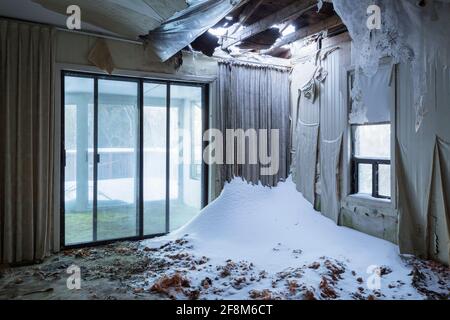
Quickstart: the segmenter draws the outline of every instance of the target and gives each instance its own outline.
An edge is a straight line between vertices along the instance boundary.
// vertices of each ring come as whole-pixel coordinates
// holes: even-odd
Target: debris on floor
[[[39,264],[2,270],[0,278],[0,299],[82,299],[100,299],[104,300],[121,299],[160,299],[163,297],[148,292],[133,290],[130,283],[144,280],[143,276],[148,268],[149,260],[142,251],[138,249],[140,243],[121,242],[105,246],[68,250],[48,258],[43,263]],[[71,274],[67,273],[70,266],[80,267],[81,284],[80,289],[69,289],[67,283]]]
[[[281,184],[276,188],[255,187],[236,180],[226,186],[220,197],[208,206],[186,226],[163,237],[137,242],[121,242],[100,247],[69,250],[48,258],[43,263],[33,266],[0,270],[0,299],[245,299],[264,300],[268,299],[321,300],[354,299],[360,300],[435,299],[448,299],[450,291],[450,269],[438,263],[420,260],[409,256],[400,255],[396,245],[347,228],[337,226],[331,221],[318,214],[297,191],[291,180]],[[68,269],[73,266],[79,267],[82,288],[75,290],[68,289]]]

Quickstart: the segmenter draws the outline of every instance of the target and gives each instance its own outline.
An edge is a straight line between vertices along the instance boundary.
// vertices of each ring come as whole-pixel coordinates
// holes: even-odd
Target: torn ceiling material
[[[147,34],[149,30],[156,28],[164,21],[177,12],[187,8],[186,0],[173,0],[169,1],[151,0],[135,0],[131,1],[115,0],[77,0],[76,3],[81,9],[81,17],[83,21],[110,31],[118,35],[131,39],[138,39],[139,35]],[[74,4],[72,0],[32,0],[50,10],[66,15],[67,6]]]
[[[264,0],[249,0],[246,4],[235,10],[210,30],[220,38],[221,50],[231,53],[238,51],[238,48],[271,56],[287,58],[291,56],[290,48],[285,46],[295,41],[326,29],[334,35],[347,31],[345,27],[334,11],[332,3],[324,3],[318,12],[317,0],[304,0],[300,1],[290,0],[280,0],[276,1]]]
[[[352,95],[354,102],[353,108],[359,108],[363,113],[365,109],[363,101],[357,97],[361,97],[360,79],[362,74],[372,76],[377,72],[380,59],[387,56],[392,57],[394,63],[404,62],[411,65],[413,73],[414,106],[416,115],[416,131],[418,131],[425,116],[433,103],[432,92],[428,89],[433,78],[430,73],[435,65],[450,66],[450,47],[448,43],[450,24],[448,17],[450,13],[450,4],[448,0],[443,1],[439,0],[431,1],[401,0],[396,1],[382,0],[376,2],[381,9],[381,30],[367,28],[367,8],[373,4],[373,0],[361,0],[357,2],[350,0],[333,0],[334,8],[347,26],[355,47],[353,58],[356,69],[355,76],[355,85]],[[436,43],[443,44],[437,51],[435,46]]]
[[[151,30],[146,36],[142,37],[146,42],[147,46],[163,61],[165,61],[190,44],[198,37],[215,25],[234,9],[246,2],[246,0],[205,0],[196,2],[188,8],[177,13],[154,30]]]
[[[317,7],[317,0],[308,0],[306,1],[296,1],[293,3],[270,15],[265,17],[251,25],[227,37],[222,44],[222,48],[226,49],[234,44],[241,42],[258,34],[265,31],[270,28],[275,24],[284,23],[297,18],[309,10]]]

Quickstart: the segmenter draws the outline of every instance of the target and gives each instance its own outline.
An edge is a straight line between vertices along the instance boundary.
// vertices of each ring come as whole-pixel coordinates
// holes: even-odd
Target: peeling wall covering
[[[337,10],[350,13],[342,16],[354,40],[352,44],[352,63],[363,74],[369,75],[377,71],[380,60],[386,56],[394,57],[393,63],[398,63],[396,114],[395,121],[395,152],[393,164],[397,183],[392,207],[381,208],[366,202],[356,204],[347,200],[348,189],[343,189],[341,196],[341,210],[338,223],[399,244],[401,252],[450,264],[450,201],[448,193],[450,182],[450,104],[450,67],[449,19],[442,18],[450,16],[449,5],[439,1],[429,1],[426,8],[417,7],[415,1],[406,0],[394,1],[379,0],[375,2],[384,8],[391,8],[381,31],[368,32],[366,26],[366,11],[369,1],[334,0]],[[302,118],[314,119],[320,113],[320,140],[325,135],[322,131],[334,126],[340,127],[342,112],[331,113],[323,109],[322,94],[319,98],[320,107],[301,114]],[[298,99],[298,91],[311,75],[311,65],[297,58],[293,74],[293,104]],[[331,91],[326,95],[339,105],[343,91],[339,89],[339,81],[329,86],[329,79],[339,78],[344,64],[332,71],[327,68],[328,74],[324,86]],[[309,55],[310,64],[317,56],[317,51],[312,46],[302,49],[304,56]],[[341,186],[351,178],[347,172],[340,172]],[[349,169],[349,164],[343,162],[342,170]],[[297,146],[296,152],[301,152],[303,146]],[[353,91],[353,99],[358,92]],[[343,126],[348,130],[348,123]],[[316,192],[321,190],[316,185]],[[334,138],[329,134],[328,139]]]
[[[432,92],[436,93],[432,97],[433,102],[419,132],[415,132],[413,120],[415,114],[410,110],[413,103],[412,80],[411,69],[408,65],[400,64],[397,83],[398,91],[396,131],[396,161],[398,185],[399,235],[400,252],[413,254],[425,258],[434,259],[450,264],[450,223],[449,192],[450,174],[449,170],[450,156],[450,90],[450,69],[446,66],[437,66],[431,70]]]
[[[177,70],[175,61],[171,60],[164,63],[159,62],[158,58],[152,54],[150,50],[146,49],[141,45],[122,41],[105,39],[104,41],[109,49],[115,69],[114,74],[138,72],[140,76],[148,74],[149,78],[155,74],[167,75],[169,78],[185,80],[186,77],[203,77],[209,80],[216,78],[218,69],[217,60],[205,56],[201,54],[193,54],[186,52],[182,53],[183,63],[181,67]],[[86,67],[94,68],[95,72],[103,73],[88,61],[89,54],[94,47],[99,38],[94,36],[63,31],[58,31],[56,35],[56,63],[68,68],[84,70]],[[55,163],[60,164],[60,127],[58,124],[55,134]],[[54,225],[55,235],[59,235],[60,229],[60,214],[58,210],[54,217]],[[210,110],[214,110],[215,104],[215,98],[214,91],[215,82],[211,83]],[[55,83],[56,104],[60,103],[60,90],[59,83]],[[57,124],[61,123],[60,108],[57,107],[54,117]],[[53,238],[54,248],[60,248],[60,237],[56,236]],[[214,187],[214,183],[209,182],[209,195],[215,194],[217,191]],[[210,170],[210,182],[215,180],[214,171]],[[55,175],[55,183],[59,189],[59,174]],[[56,197],[54,206],[59,206],[59,197]],[[61,171],[57,170],[55,172],[59,173]]]
[[[337,223],[340,209],[341,190],[343,190],[343,182],[340,177],[344,176],[345,169],[342,150],[342,143],[348,123],[347,107],[345,102],[346,88],[346,69],[350,63],[350,41],[344,34],[333,41],[323,41],[321,51],[314,43],[306,47],[296,48],[297,43],[293,45],[295,67],[292,73],[292,101],[295,105],[293,133],[294,148],[293,153],[293,179],[299,191],[305,194],[307,199],[326,216]],[[306,134],[305,125],[317,125],[319,134]],[[309,93],[313,94],[314,99],[305,97]],[[311,157],[313,153],[317,153],[318,157]],[[313,171],[313,175],[304,173]]]
[[[434,1],[427,1],[425,6],[419,6],[417,0],[361,0],[357,1],[351,0],[333,0],[334,8],[347,27],[354,42],[354,51],[353,59],[356,69],[355,87],[351,95],[355,101],[352,112],[355,119],[359,118],[362,124],[364,121],[365,107],[362,101],[359,85],[359,76],[363,73],[368,76],[375,74],[380,59],[386,56],[393,57],[393,63],[409,62],[412,69],[414,101],[412,107],[415,112],[415,130],[418,131],[431,106],[433,93],[430,89],[430,70],[436,65],[450,66],[450,47],[443,46],[436,50],[436,44],[443,44],[448,43],[450,32],[450,3],[438,0]],[[367,10],[369,6],[374,4],[378,5],[381,9],[381,30],[370,30],[367,26]]]
[[[323,50],[318,51],[315,44],[299,48],[300,43],[294,43],[293,48],[296,54],[293,60],[294,66],[291,76],[292,81],[293,127],[293,179],[296,183],[299,191],[303,193],[309,192],[307,198],[317,209],[340,225],[346,226],[365,233],[396,243],[398,238],[398,213],[389,202],[381,204],[374,202],[348,197],[350,179],[348,158],[343,147],[336,167],[336,159],[331,159],[330,153],[325,154],[324,143],[343,135],[343,145],[348,144],[346,132],[349,130],[347,96],[347,71],[351,65],[350,40],[345,34],[322,41]],[[314,76],[318,68],[316,64],[318,56],[326,59],[320,59],[320,67],[326,76],[324,80],[316,83],[316,98],[313,104],[299,100],[299,95]],[[318,123],[320,127],[320,139],[318,139],[316,149],[310,150],[314,145],[309,143],[305,144],[304,133],[302,123],[313,124]],[[314,172],[316,177],[315,182],[308,176],[303,175],[298,171],[306,164],[310,172]],[[304,160],[310,158],[313,151],[318,153],[316,168]],[[311,200],[310,189],[314,189],[315,197]],[[325,183],[323,171],[328,171]],[[332,178],[337,174],[338,180]]]
[[[110,51],[115,68],[119,70],[123,70],[191,76],[216,77],[218,68],[216,59],[207,57],[202,54],[194,54],[187,52],[183,52],[183,64],[177,71],[175,67],[176,63],[175,59],[171,59],[164,63],[160,62],[158,58],[148,49],[141,45],[132,43],[114,40],[105,40]],[[56,62],[86,66],[92,66],[88,59],[89,54],[98,39],[98,37],[61,31],[57,32],[57,45]]]
[[[312,44],[306,47],[296,48],[299,42],[292,44],[292,50],[296,52],[293,62],[294,66],[291,73],[291,110],[292,117],[291,121],[292,147],[292,175],[298,191],[303,193],[306,199],[312,203],[316,209],[319,209],[320,195],[319,172],[319,137],[320,115],[320,97],[319,95],[314,99],[308,99],[302,91],[308,86],[305,85],[312,81],[318,68],[316,62],[317,44]]]

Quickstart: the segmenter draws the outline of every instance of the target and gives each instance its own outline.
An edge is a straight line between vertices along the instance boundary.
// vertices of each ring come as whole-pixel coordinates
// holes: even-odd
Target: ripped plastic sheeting
[[[306,124],[300,121],[298,122],[297,128],[296,139],[297,143],[295,156],[294,156],[292,169],[293,179],[296,185],[298,191],[302,193],[305,198],[312,204],[315,205],[315,193],[316,173],[318,149],[319,124]]]
[[[360,92],[361,96],[355,96],[352,102],[352,109],[349,118],[349,123],[354,124],[377,123],[390,122],[391,111],[391,107],[393,103],[393,98],[395,94],[394,87],[391,82],[393,69],[392,64],[384,65],[380,66],[376,74],[371,77],[361,74],[359,82]],[[360,99],[358,103],[355,99]]]
[[[339,219],[340,208],[339,181],[339,171],[342,146],[342,139],[343,135],[342,134],[335,140],[321,140],[320,155],[321,159],[320,163],[321,181],[321,202],[322,206],[321,211],[323,215],[329,218],[337,224]]]
[[[88,58],[89,61],[100,69],[105,71],[111,75],[115,68],[111,53],[105,40],[103,39],[98,39],[94,47],[90,52]]]
[[[415,129],[418,131],[429,108],[430,84],[429,70],[436,65],[450,65],[450,45],[448,41],[450,33],[450,1],[428,1],[425,6],[419,6],[417,0],[379,0],[375,2],[381,8],[381,30],[372,30],[368,28],[367,23],[369,16],[367,12],[369,7],[374,4],[374,0],[333,0],[334,8],[348,29],[354,44],[353,61],[356,68],[355,77],[355,86],[352,92],[352,99],[361,95],[360,78],[362,74],[371,77],[377,72],[380,59],[387,56],[394,58],[392,63],[410,62],[414,77],[413,81],[415,121]],[[353,106],[364,111],[363,101],[355,99],[360,105]],[[436,44],[440,44],[439,50],[436,49]]]
[[[448,89],[450,81],[450,69],[442,66],[436,66],[433,76],[434,85],[431,90],[435,93],[435,103],[429,112],[419,131],[415,133],[414,122],[414,115],[411,111],[411,106],[413,101],[411,67],[405,64],[399,64],[398,69],[397,92],[398,102],[396,110],[396,134],[395,175],[397,190],[397,206],[399,214],[399,244],[401,253],[412,254],[422,257],[439,260],[449,265],[450,244],[448,241],[450,233],[450,210],[448,206],[450,202],[449,190],[450,184],[450,127],[447,122],[450,117],[450,93]]]
[[[147,46],[164,62],[175,54],[194,41],[198,37],[215,25],[240,4],[244,0],[206,0],[195,2],[188,8],[177,13],[157,28],[151,31],[145,37]]]

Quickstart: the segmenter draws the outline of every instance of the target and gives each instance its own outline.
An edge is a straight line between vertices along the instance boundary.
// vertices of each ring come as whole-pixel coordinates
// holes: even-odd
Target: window
[[[197,214],[207,202],[207,170],[201,158],[203,150],[202,132],[206,130],[207,98],[207,86],[200,84],[102,75],[62,71],[62,112],[63,132],[61,160],[62,164],[61,176],[63,188],[62,193],[61,223],[62,227],[61,244],[66,247],[128,239],[139,239],[164,234],[185,224]]]
[[[201,180],[202,147],[201,149],[202,139],[202,134],[201,130],[199,130],[202,126],[202,112],[201,105],[197,103],[192,103],[190,109],[190,121],[191,135],[193,138],[193,143],[191,143],[191,151],[190,178],[194,180]]]
[[[353,189],[353,193],[370,195],[375,198],[391,199],[391,123],[384,123],[382,124],[352,125],[352,145]]]

